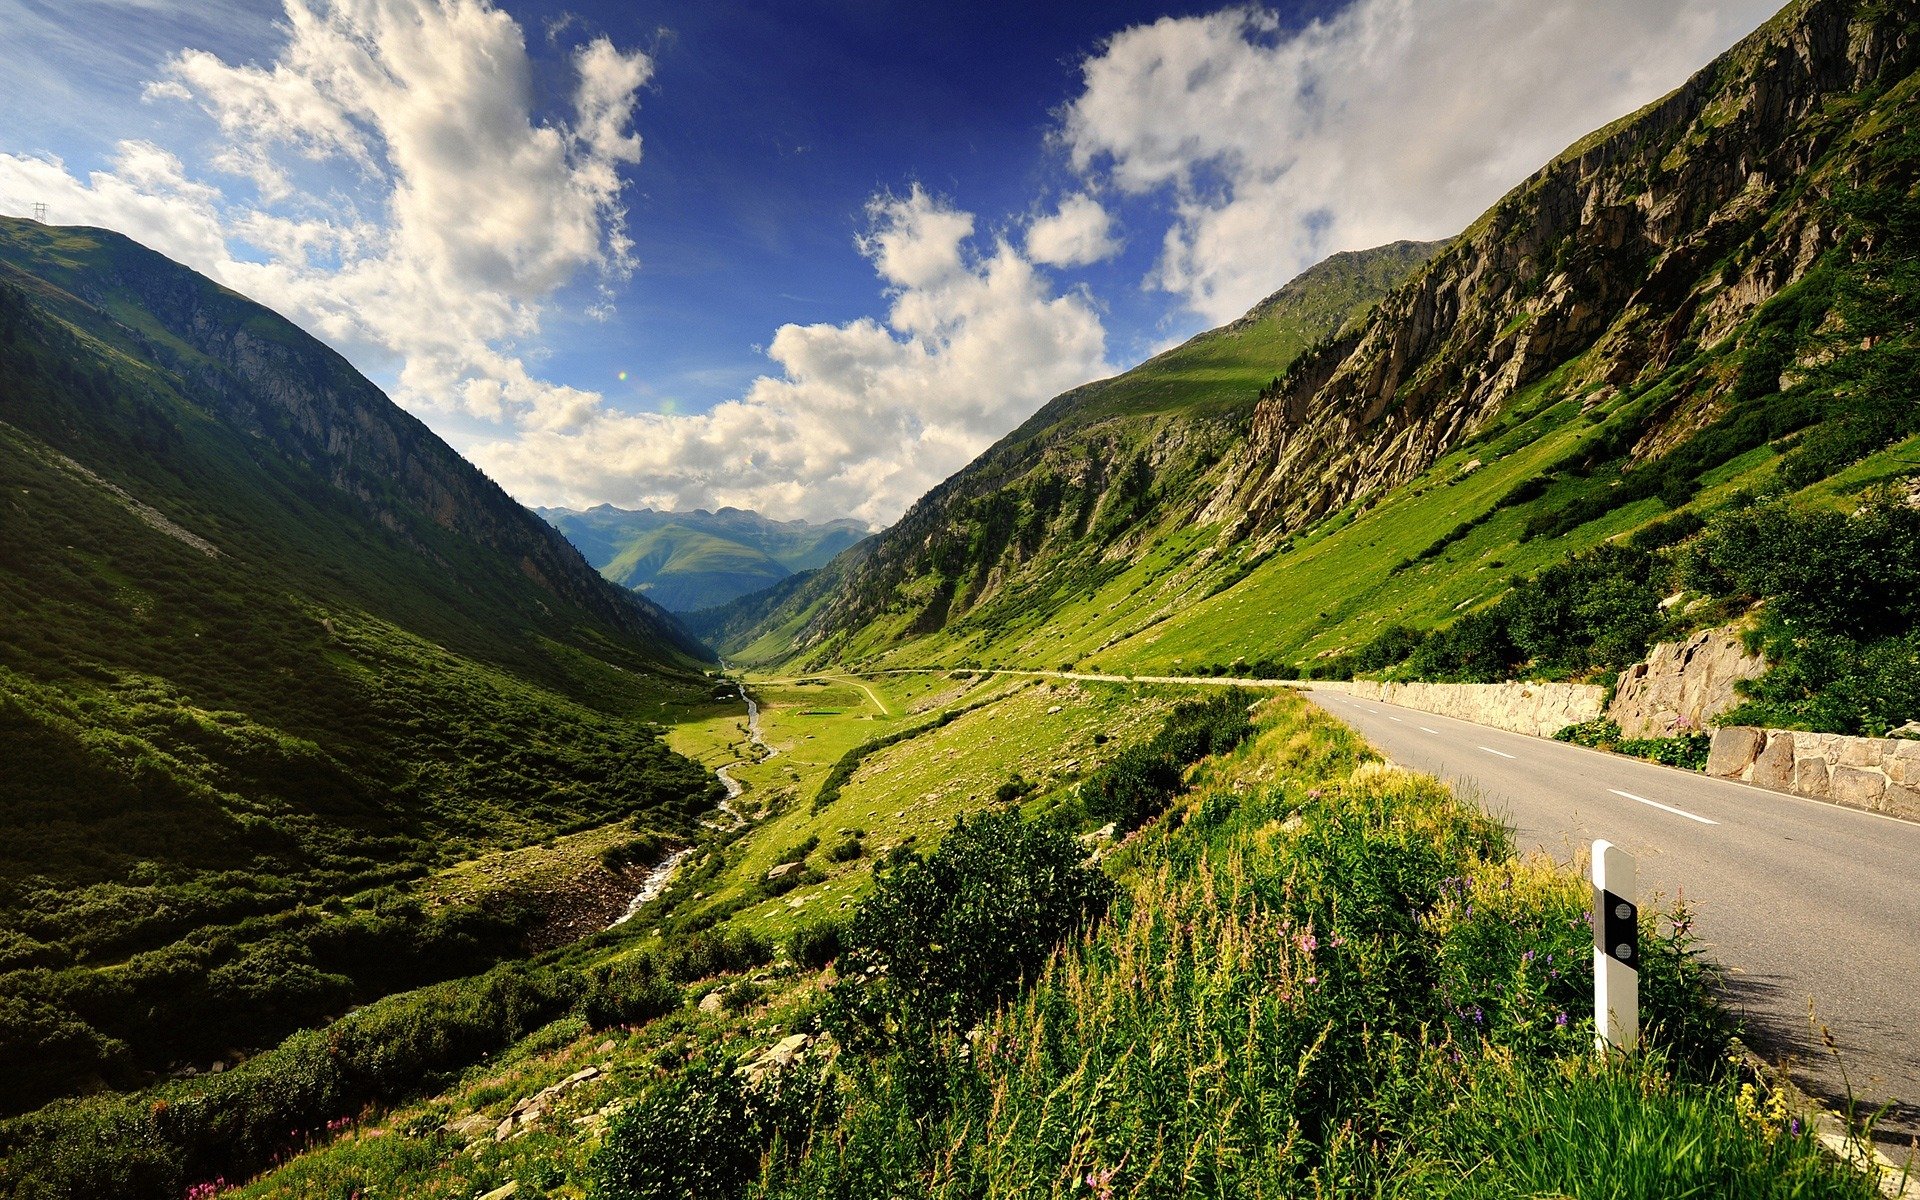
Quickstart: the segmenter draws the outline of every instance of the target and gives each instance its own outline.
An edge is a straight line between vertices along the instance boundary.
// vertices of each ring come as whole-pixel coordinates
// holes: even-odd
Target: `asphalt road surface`
[[[1323,690],[1312,690],[1311,699],[1358,730],[1395,763],[1441,777],[1513,828],[1519,848],[1546,850],[1564,863],[1602,837],[1635,855],[1642,904],[1656,896],[1686,898],[1708,955],[1726,970],[1726,998],[1744,1022],[1746,1042],[1772,1062],[1786,1065],[1802,1088],[1844,1112],[1849,1085],[1861,1112],[1889,1103],[1876,1138],[1896,1161],[1920,1133],[1920,825],[1671,768]],[[1839,1042],[1837,1062],[1809,1013]]]

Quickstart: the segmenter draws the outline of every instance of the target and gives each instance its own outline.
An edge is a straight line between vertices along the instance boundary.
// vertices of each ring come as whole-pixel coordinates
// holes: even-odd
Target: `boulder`
[[[1829,782],[1829,794],[1833,800],[1868,807],[1878,807],[1883,798],[1886,788],[1886,779],[1879,772],[1844,766],[1837,766],[1831,770]]]
[[[1774,733],[1768,737],[1764,748],[1755,761],[1749,781],[1759,786],[1777,790],[1786,790],[1792,787],[1795,774],[1795,740],[1790,733]]]
[[[765,878],[770,881],[777,880],[801,870],[804,864],[797,862],[781,863],[770,869],[766,874]]]
[[[1762,730],[1750,727],[1732,726],[1715,730],[1712,737],[1706,769],[1708,775],[1721,778],[1738,778],[1755,759],[1761,750],[1765,736]]]
[[[496,1124],[492,1118],[480,1113],[471,1113],[456,1120],[450,1121],[441,1126],[446,1132],[469,1142],[479,1139],[493,1130]]]
[[[698,1005],[698,1011],[705,1013],[717,1013],[721,1011],[724,1003],[720,991],[716,990],[707,993],[700,1001]]]

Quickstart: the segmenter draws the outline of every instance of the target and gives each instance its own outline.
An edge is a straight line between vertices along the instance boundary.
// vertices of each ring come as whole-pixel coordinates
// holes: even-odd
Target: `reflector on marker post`
[[[1628,853],[1603,839],[1593,844],[1592,857],[1596,1052],[1603,1055],[1610,1049],[1629,1052],[1637,1049],[1639,1016],[1638,1005],[1638,974],[1639,960],[1635,861]]]

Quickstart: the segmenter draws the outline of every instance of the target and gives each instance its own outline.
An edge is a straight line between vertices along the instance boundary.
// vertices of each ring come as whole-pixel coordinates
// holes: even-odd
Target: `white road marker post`
[[[1635,860],[1627,852],[1602,839],[1593,843],[1592,864],[1595,995],[1595,1048],[1602,1058],[1611,1050],[1631,1053],[1637,1048],[1639,1032],[1638,970],[1640,961],[1636,896],[1637,885]]]

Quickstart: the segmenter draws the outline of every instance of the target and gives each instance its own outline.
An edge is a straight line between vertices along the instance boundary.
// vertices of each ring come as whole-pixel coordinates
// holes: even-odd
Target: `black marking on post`
[[[1609,890],[1605,891],[1596,887],[1594,932],[1596,949],[1637,972],[1639,962],[1638,941],[1637,906]]]

